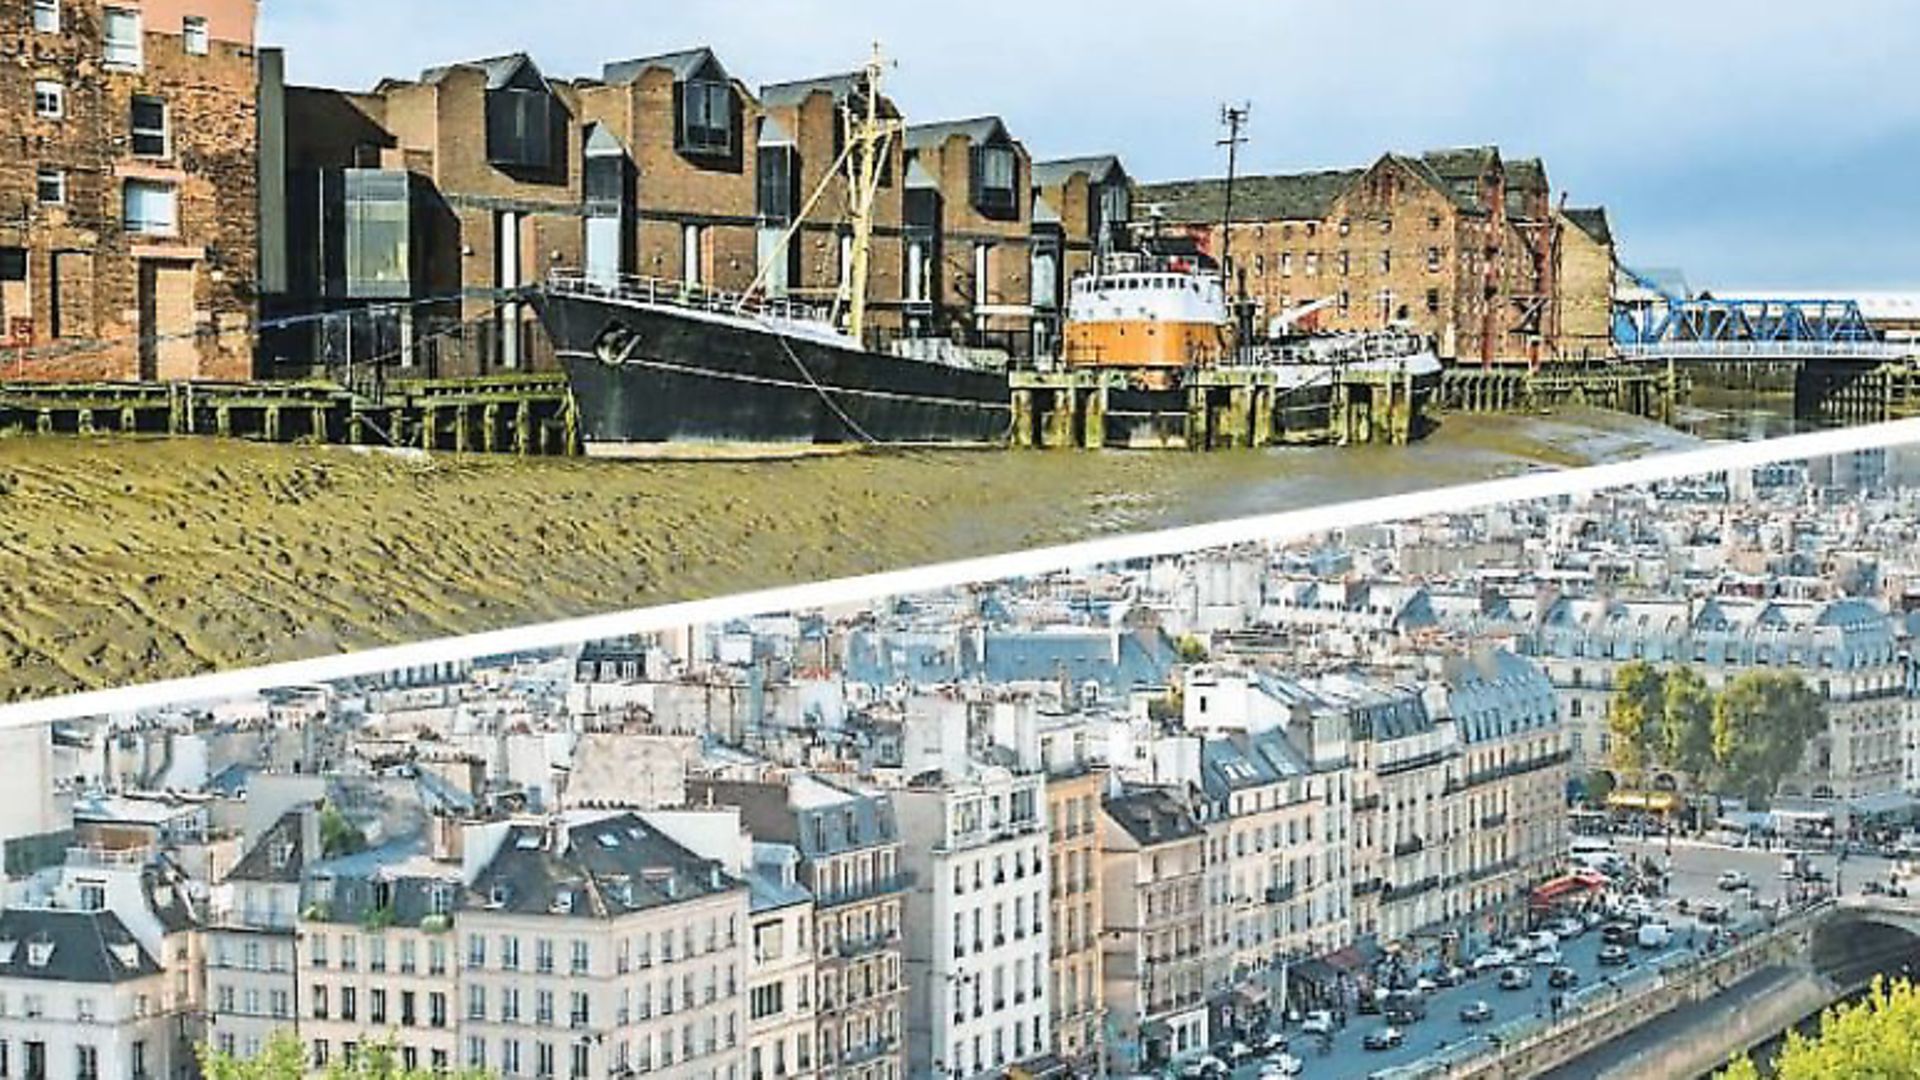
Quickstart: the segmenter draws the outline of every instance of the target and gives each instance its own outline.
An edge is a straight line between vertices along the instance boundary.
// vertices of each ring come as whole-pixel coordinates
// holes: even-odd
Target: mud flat
[[[0,701],[90,689],[952,559],[1480,479],[1529,469],[1627,458],[1693,444],[1688,435],[1608,413],[1572,412],[1540,417],[1455,418],[1415,447],[1283,450],[1203,454],[966,452],[855,455],[771,462],[634,462],[372,453],[338,448],[184,439],[0,438]]]

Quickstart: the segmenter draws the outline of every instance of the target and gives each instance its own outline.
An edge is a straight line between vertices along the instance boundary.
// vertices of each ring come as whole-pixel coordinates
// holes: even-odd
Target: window
[[[36,32],[51,33],[58,33],[61,27],[60,0],[34,0],[33,11],[33,25]]]
[[[61,119],[64,115],[64,85],[56,81],[42,80],[34,82],[34,103],[36,116],[46,119]]]
[[[1017,163],[1014,150],[1006,146],[983,146],[974,149],[973,170],[974,203],[982,212],[1010,212],[1017,209],[1016,183]]]
[[[136,94],[132,99],[131,112],[132,146],[134,155],[144,157],[166,157],[169,151],[167,106],[161,98]]]
[[[1431,314],[1435,314],[1439,312],[1441,307],[1441,298],[1439,289],[1428,289],[1426,293],[1426,310]]]
[[[1380,253],[1380,270],[1383,274],[1392,272],[1392,254],[1390,249],[1383,249]]]
[[[756,159],[757,181],[757,208],[759,216],[768,221],[781,222],[790,220],[794,212],[795,195],[793,175],[793,148],[788,146],[764,146]]]
[[[203,56],[209,54],[210,42],[208,21],[205,17],[188,15],[184,17],[182,30],[184,51],[190,55]]]
[[[171,236],[177,233],[177,192],[171,185],[130,179],[124,186],[124,227],[130,233],[155,236]],[[342,964],[350,964],[347,952],[343,948]]]
[[[37,175],[37,200],[42,205],[63,205],[66,200],[66,174],[60,169],[39,169]]]
[[[683,102],[680,149],[685,153],[724,155],[732,150],[733,99],[731,89],[726,83],[712,80],[689,80],[683,86]]]
[[[105,9],[103,22],[104,58],[108,64],[129,67],[140,67],[143,61],[142,34],[140,14],[135,10],[110,7]]]

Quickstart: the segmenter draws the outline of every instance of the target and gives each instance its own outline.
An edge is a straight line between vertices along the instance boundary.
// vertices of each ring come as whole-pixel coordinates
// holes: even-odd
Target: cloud
[[[603,61],[706,43],[749,85],[845,69],[859,62],[877,37],[899,63],[893,90],[913,118],[999,113],[1038,156],[1118,150],[1138,177],[1166,178],[1219,172],[1216,118],[1222,101],[1253,103],[1249,169],[1274,170],[1361,164],[1385,150],[1497,142],[1511,155],[1545,156],[1553,182],[1576,202],[1611,206],[1629,259],[1686,266],[1697,280],[1806,282],[1861,287],[1920,287],[1920,218],[1910,189],[1920,170],[1920,82],[1910,74],[1920,35],[1908,0],[1826,0],[1817,7],[1748,0],[1628,0],[1583,4],[1501,0],[1345,0],[1214,0],[1208,4],[979,0],[967,5],[910,0],[705,0],[693,5],[636,0],[308,0],[264,5],[263,37],[287,48],[292,79],[355,88],[447,61],[526,49],[553,75],[593,74]]]

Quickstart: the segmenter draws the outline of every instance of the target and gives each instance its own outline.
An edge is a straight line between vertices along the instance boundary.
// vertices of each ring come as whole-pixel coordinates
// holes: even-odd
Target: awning
[[[1009,1080],[1053,1080],[1070,1076],[1072,1072],[1071,1067],[1057,1056],[1050,1053],[1009,1066],[1008,1073]]]
[[[1240,1004],[1254,1006],[1264,1004],[1268,998],[1268,992],[1265,986],[1257,984],[1243,984],[1235,989],[1235,995]]]
[[[1310,983],[1323,985],[1336,981],[1340,972],[1322,958],[1314,958],[1288,966],[1288,979],[1298,978]]]
[[[1850,799],[1847,806],[1853,814],[1863,817],[1879,819],[1910,819],[1920,807],[1920,800],[1903,792],[1880,792]]]
[[[1680,807],[1680,797],[1674,792],[1651,792],[1628,790],[1620,790],[1609,794],[1606,801],[1609,808],[1645,810],[1660,813],[1671,813]]]
[[[1574,895],[1581,894],[1605,887],[1610,881],[1603,875],[1581,872],[1550,880],[1535,888],[1532,893],[1531,901],[1534,907],[1545,907]]]

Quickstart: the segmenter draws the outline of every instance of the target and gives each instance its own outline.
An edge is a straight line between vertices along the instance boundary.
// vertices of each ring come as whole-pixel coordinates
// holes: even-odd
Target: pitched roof
[[[1508,161],[1505,166],[1505,176],[1508,190],[1544,194],[1550,191],[1543,162],[1538,157]]]
[[[1568,222],[1592,239],[1595,243],[1605,246],[1610,246],[1614,243],[1607,211],[1603,206],[1590,208],[1567,208],[1562,212]]]
[[[286,812],[260,836],[229,873],[227,880],[266,883],[299,883],[308,854],[303,851],[302,808]]]
[[[627,913],[741,889],[741,883],[725,873],[718,862],[700,857],[645,823],[638,815],[627,812],[565,827],[565,845],[557,845],[544,824],[512,825],[501,846],[470,887],[466,901],[470,906],[526,914],[570,915],[581,918],[610,918]]]
[[[718,78],[725,80],[728,75],[710,48],[701,46],[678,51],[608,63],[603,66],[602,80],[609,84],[623,84],[632,82],[649,69],[662,68],[672,73],[677,83],[701,75],[710,65],[717,73]]]
[[[837,106],[856,99],[864,105],[867,81],[865,72],[857,71],[764,85],[759,89],[759,101],[768,108],[795,107],[803,103],[807,97],[816,92],[827,92]],[[897,118],[900,114],[897,108],[883,93],[878,103],[880,116]]]
[[[1111,179],[1115,173],[1119,173],[1119,179],[1123,181],[1127,177],[1116,155],[1107,154],[1058,159],[1042,162],[1034,162],[1031,167],[1033,186],[1038,187],[1051,187],[1063,185],[1076,173],[1086,173],[1092,183],[1099,183]]]
[[[1493,146],[1478,146],[1440,149],[1427,151],[1420,156],[1437,174],[1450,180],[1481,177],[1499,161],[1499,150]]]
[[[523,70],[532,69],[534,79],[544,80],[537,66],[526,52],[518,52],[499,56],[455,63],[426,69],[419,78],[422,83],[438,83],[454,70],[479,70],[486,75],[489,91],[511,87],[520,77]]]
[[[1236,178],[1233,194],[1233,220],[1237,222],[1260,222],[1282,220],[1319,220],[1326,216],[1333,202],[1362,174],[1362,170],[1351,169]],[[1222,178],[1175,181],[1141,185],[1133,192],[1136,206],[1159,206],[1163,220],[1178,223],[1215,223],[1224,218],[1226,185]]]
[[[102,984],[141,978],[159,973],[161,969],[116,915],[107,911],[16,909],[0,912],[0,977]]]
[[[911,125],[905,130],[905,145],[910,151],[942,146],[953,135],[962,135],[975,145],[982,145],[995,140],[1005,140],[1010,138],[1003,122],[997,116],[984,116],[968,119]]]

